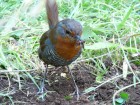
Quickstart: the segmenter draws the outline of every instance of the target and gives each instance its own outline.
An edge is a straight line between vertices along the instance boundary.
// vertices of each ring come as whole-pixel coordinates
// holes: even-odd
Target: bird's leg
[[[79,89],[76,83],[73,75],[71,70],[70,69],[68,65],[67,68],[72,78],[75,88],[75,93],[78,101],[80,96],[79,93]]]
[[[45,80],[47,76],[46,77],[47,73],[48,65],[45,65],[45,72],[43,72],[43,78],[42,79],[40,88],[38,94],[42,94],[41,95],[42,100],[44,100],[44,95],[45,97],[44,93],[44,90],[46,90],[45,87]]]
[[[47,76],[46,77],[47,73],[48,65],[45,65],[45,69],[46,67],[44,74],[43,72],[43,77],[41,85],[41,92],[44,93],[45,85],[45,80]]]

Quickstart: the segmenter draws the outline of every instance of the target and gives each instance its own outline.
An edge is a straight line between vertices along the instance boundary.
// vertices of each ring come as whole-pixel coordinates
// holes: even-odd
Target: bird
[[[46,8],[47,17],[49,26],[49,30],[44,33],[41,37],[40,39],[40,43],[38,51],[39,58],[43,61],[45,66],[46,66],[46,69],[43,77],[44,77],[42,82],[41,89],[43,93],[44,83],[45,79],[47,74],[46,74],[48,69],[48,65],[51,65],[57,67],[67,67],[68,70],[74,83],[75,88],[75,92],[77,96],[77,101],[79,98],[79,90],[71,70],[70,71],[69,65],[78,58],[81,54],[84,47],[84,45],[85,41],[81,39],[82,33],[82,25],[77,21],[73,19],[66,19],[59,21],[58,16],[58,8],[57,4],[55,0],[46,0],[45,6]]]

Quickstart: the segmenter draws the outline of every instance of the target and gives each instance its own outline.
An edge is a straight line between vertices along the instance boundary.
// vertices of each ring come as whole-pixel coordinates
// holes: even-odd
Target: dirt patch
[[[72,93],[75,91],[72,79],[66,68],[57,68],[49,69],[48,72],[48,78],[49,84],[46,83],[45,87],[48,91],[47,97],[46,97],[44,101],[41,101],[38,94],[37,95],[38,89],[31,80],[27,79],[22,79],[21,82],[22,86],[22,90],[19,90],[19,84],[12,78],[11,78],[9,83],[9,80],[4,76],[6,75],[1,75],[0,80],[1,86],[0,84],[0,89],[1,93],[8,93],[8,95],[6,96],[0,97],[0,103],[4,104],[8,104],[13,103],[9,100],[11,99],[16,105],[23,105],[21,104],[28,105],[112,105],[112,99],[114,92],[118,90],[120,88],[129,85],[133,83],[133,75],[129,75],[127,79],[128,80],[125,80],[121,78],[116,79],[100,87],[95,91],[93,91],[87,94],[83,94],[82,91],[87,88],[92,87],[90,86],[95,87],[99,85],[99,84],[95,82],[96,77],[95,75],[97,70],[94,70],[93,66],[92,66],[87,65],[83,63],[81,64],[75,65],[72,70],[76,82],[81,92],[80,100],[78,101],[77,102],[75,97],[71,97]],[[139,105],[140,103],[140,85],[135,86],[137,87],[131,87],[124,91],[130,95],[129,97],[129,101],[124,105]],[[110,63],[105,65],[110,65],[109,71],[105,76],[104,74],[104,79],[107,80],[121,73],[121,71],[116,67],[112,67]],[[39,85],[39,80],[38,83]]]

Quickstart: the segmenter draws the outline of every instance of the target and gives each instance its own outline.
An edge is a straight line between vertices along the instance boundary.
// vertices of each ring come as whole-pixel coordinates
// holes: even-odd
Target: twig
[[[89,93],[89,92],[97,90],[99,88],[105,84],[111,81],[117,79],[115,78],[119,78],[123,76],[123,74],[116,76],[112,78],[105,81],[96,87],[93,87],[93,89],[87,92],[84,92],[84,94]],[[133,72],[129,72],[128,75],[133,74]],[[136,73],[140,73],[138,70]],[[87,88],[86,90],[88,90]],[[85,90],[84,89],[84,91],[85,91]]]
[[[116,105],[115,100],[116,95],[122,91],[126,89],[136,85],[139,84],[140,84],[140,82],[136,82],[138,83],[134,83],[124,87],[114,93],[113,98],[113,105]]]

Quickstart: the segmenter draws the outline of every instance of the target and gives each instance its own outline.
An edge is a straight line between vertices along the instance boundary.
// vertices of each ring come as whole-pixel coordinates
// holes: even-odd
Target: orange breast
[[[66,60],[70,60],[74,57],[76,56],[74,55],[77,55],[81,48],[82,47],[74,45],[77,43],[74,41],[73,41],[69,38],[68,37],[64,38],[60,36],[58,36],[56,46],[55,44],[55,48],[56,50],[58,55],[64,59]]]

